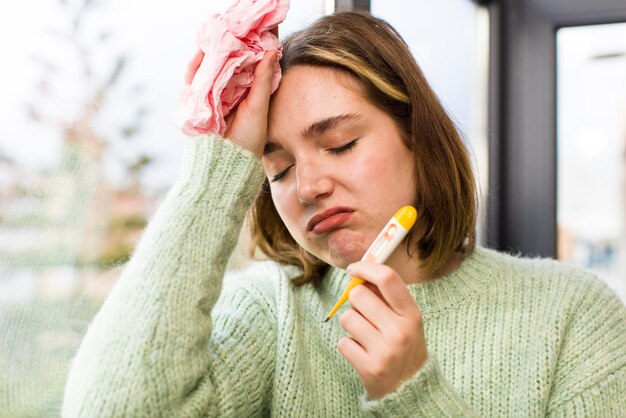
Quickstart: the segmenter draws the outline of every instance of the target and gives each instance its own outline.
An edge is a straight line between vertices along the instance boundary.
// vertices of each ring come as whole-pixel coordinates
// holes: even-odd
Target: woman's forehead
[[[286,97],[292,97],[303,98],[309,93],[322,90],[325,92],[334,92],[338,94],[359,96],[357,97],[365,99],[363,84],[357,80],[355,76],[346,71],[324,66],[302,65],[293,66],[283,74],[281,82],[277,90],[271,97],[271,103]]]
[[[280,86],[271,99],[268,131],[271,137],[281,133],[273,130],[297,130],[301,132],[311,132],[308,127],[322,120],[341,116],[346,119],[354,119],[358,116],[363,117],[372,109],[372,105],[362,92],[355,80],[342,71],[326,67],[302,66],[291,67],[284,75]],[[345,117],[351,114],[350,118]]]

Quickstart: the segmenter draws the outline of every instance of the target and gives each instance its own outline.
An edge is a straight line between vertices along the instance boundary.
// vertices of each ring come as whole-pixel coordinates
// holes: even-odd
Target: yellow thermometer
[[[370,246],[360,261],[371,261],[379,264],[383,264],[404,238],[415,223],[417,219],[417,212],[415,208],[411,206],[405,206],[398,210],[385,226]],[[365,280],[356,277],[352,277],[343,294],[327,316],[324,322],[327,322],[348,299],[350,291],[358,285],[365,283]]]

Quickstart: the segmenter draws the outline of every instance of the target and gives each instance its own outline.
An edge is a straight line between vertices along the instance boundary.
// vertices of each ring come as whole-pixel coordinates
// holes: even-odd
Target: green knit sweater
[[[408,286],[423,315],[429,358],[420,370],[395,391],[378,400],[368,400],[356,372],[335,347],[345,333],[338,321],[339,314],[327,323],[322,322],[349,280],[344,270],[332,268],[318,287],[309,284],[297,287],[289,282],[299,269],[267,261],[256,264],[243,272],[224,276],[228,259],[235,246],[244,217],[265,179],[260,163],[252,154],[219,137],[201,136],[188,141],[181,173],[150,224],[124,273],[93,321],[72,364],[66,388],[63,411],[65,417],[185,417],[208,416],[231,417],[275,416],[288,417],[346,417],[369,416],[407,417],[480,416],[626,417],[626,310],[615,294],[589,272],[549,260],[528,260],[478,248],[451,274],[427,283]]]

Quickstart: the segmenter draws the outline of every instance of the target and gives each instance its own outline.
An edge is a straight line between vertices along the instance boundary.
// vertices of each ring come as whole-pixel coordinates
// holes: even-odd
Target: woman
[[[64,404],[64,416],[416,416],[621,416],[626,409],[626,310],[618,298],[590,273],[552,261],[517,258],[475,247],[475,189],[468,156],[461,139],[398,34],[386,22],[361,13],[340,13],[323,18],[284,42],[281,85],[270,101],[273,54],[268,54],[257,67],[253,87],[229,123],[225,139],[215,135],[190,139],[180,176],[148,228],[125,272],[92,324],[71,369]],[[416,206],[420,218],[412,233],[382,266],[358,260],[393,213],[407,203]],[[271,259],[223,280],[224,271],[246,213],[253,204],[254,241]],[[322,322],[345,288],[349,275],[365,278],[368,284],[355,288],[337,318]]]

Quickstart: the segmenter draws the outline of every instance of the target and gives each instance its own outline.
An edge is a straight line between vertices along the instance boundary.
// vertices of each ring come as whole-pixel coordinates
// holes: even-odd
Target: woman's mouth
[[[312,232],[317,235],[322,234],[339,227],[349,220],[352,216],[354,210],[344,207],[334,207],[321,212],[313,216],[307,223],[307,230]]]

